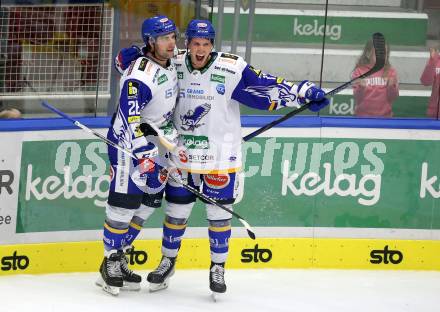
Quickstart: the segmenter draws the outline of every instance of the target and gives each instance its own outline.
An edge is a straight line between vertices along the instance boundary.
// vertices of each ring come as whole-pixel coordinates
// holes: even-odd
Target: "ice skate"
[[[123,285],[123,279],[121,269],[121,263],[122,251],[112,251],[108,257],[104,257],[103,261],[100,267],[100,275],[96,283],[99,286],[105,291],[116,297],[119,293],[120,289]]]
[[[128,266],[128,260],[127,258],[131,251],[132,251],[132,247],[131,247],[124,249],[124,254],[121,259],[121,270],[123,281],[123,285],[122,290],[135,291],[139,291],[141,288],[140,284],[142,280],[141,276],[133,272]]]
[[[169,284],[168,283],[169,278],[174,274],[175,268],[175,264],[176,258],[171,258],[163,256],[159,265],[156,269],[148,274],[147,280],[150,284],[150,292],[153,292],[167,288]]]
[[[210,288],[212,292],[211,296],[214,301],[218,301],[219,294],[222,294],[226,292],[226,286],[224,278],[224,274],[225,270],[224,267],[224,263],[219,263],[219,264],[211,262],[210,273],[210,279],[209,277],[210,284]]]

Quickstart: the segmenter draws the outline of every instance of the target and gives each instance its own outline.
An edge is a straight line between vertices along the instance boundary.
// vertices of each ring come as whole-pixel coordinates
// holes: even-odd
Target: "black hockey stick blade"
[[[386,53],[385,40],[384,36],[380,33],[373,33],[373,45],[375,49],[375,53],[376,61],[372,68],[363,74],[341,85],[327,93],[326,96],[331,96],[336,94],[346,88],[354,82],[360,79],[367,77],[383,68],[385,64],[385,59]]]
[[[372,68],[368,71],[361,75],[345,83],[326,93],[326,97],[335,95],[350,85],[355,81],[366,77],[380,70],[384,67],[385,63],[386,53],[385,40],[384,35],[378,32],[373,34],[373,45],[375,49],[375,53],[376,61]],[[299,108],[290,112],[266,125],[243,137],[243,142],[249,141],[251,139],[268,130],[278,124],[294,116],[307,109],[311,105],[308,103]]]
[[[382,33],[376,32],[378,33],[373,34],[373,45],[375,49],[376,62],[372,69],[370,70],[373,71],[369,74],[371,74],[380,70],[385,66],[386,52],[385,39]]]
[[[251,239],[255,240],[256,238],[255,234],[252,230],[249,224],[248,223],[248,222],[241,218],[238,218],[238,219],[246,229],[248,234]]]

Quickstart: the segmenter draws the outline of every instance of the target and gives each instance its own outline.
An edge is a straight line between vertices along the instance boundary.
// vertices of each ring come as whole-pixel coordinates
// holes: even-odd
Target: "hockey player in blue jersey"
[[[237,174],[241,166],[241,130],[239,104],[265,110],[274,110],[286,107],[298,107],[307,102],[311,102],[310,109],[317,112],[328,104],[324,91],[308,81],[303,81],[298,85],[279,77],[264,73],[247,64],[241,57],[227,53],[212,51],[216,32],[208,20],[194,20],[189,23],[186,32],[187,52],[179,54],[175,60],[180,92],[174,115],[174,124],[178,132],[180,149],[171,155],[172,164],[178,168],[182,179],[208,196],[231,209],[237,194],[239,180]],[[163,227],[162,250],[163,257],[157,269],[150,273],[147,278],[153,291],[167,287],[168,279],[174,272],[175,263],[191,210],[196,200],[196,196],[169,179],[166,188],[166,216]],[[206,204],[206,211],[209,224],[208,234],[210,243],[211,264],[209,277],[211,290],[215,293],[222,293],[226,291],[224,275],[231,233],[231,214],[214,205]],[[123,49],[119,55],[123,66],[128,64],[131,60],[130,54],[135,54],[135,48]]]
[[[161,205],[166,177],[161,174],[159,164],[164,162],[163,158],[166,151],[159,145],[157,135],[149,126],[143,127],[143,125],[152,125],[168,133],[172,132],[172,117],[178,91],[176,71],[172,58],[174,54],[176,42],[176,27],[173,21],[165,16],[157,16],[144,20],[142,27],[142,37],[145,44],[145,50],[136,52],[136,58],[121,76],[119,104],[113,118],[107,135],[108,139],[122,147],[131,151],[139,160],[135,160],[111,146],[108,146],[111,180],[106,210],[103,238],[104,248],[104,257],[100,269],[100,277],[96,283],[106,291],[114,295],[118,294],[120,289],[140,290],[141,277],[130,270],[125,255],[130,252],[133,242],[140,231],[145,220]]]

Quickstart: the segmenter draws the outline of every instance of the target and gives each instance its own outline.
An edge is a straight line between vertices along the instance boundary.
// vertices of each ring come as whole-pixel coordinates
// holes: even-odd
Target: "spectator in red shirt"
[[[440,57],[438,49],[434,48],[430,48],[430,57],[420,78],[421,83],[426,86],[432,86],[432,91],[428,106],[427,112],[427,116],[433,118],[439,118],[439,104],[440,82]]]
[[[391,65],[389,61],[389,57],[390,49],[388,44],[386,44],[386,53],[385,66],[379,71],[365,78],[360,80],[353,85],[353,91],[355,103],[355,115],[361,117],[393,117],[392,107],[392,103],[399,95],[399,86],[397,72]],[[362,54],[357,63],[351,77],[356,77],[366,72],[372,68],[375,63],[375,51],[371,38],[366,44]]]

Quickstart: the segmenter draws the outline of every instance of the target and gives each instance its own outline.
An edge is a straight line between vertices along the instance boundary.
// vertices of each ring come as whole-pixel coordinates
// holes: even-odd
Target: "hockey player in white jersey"
[[[212,51],[216,32],[210,22],[205,20],[194,20],[189,23],[186,32],[187,52],[178,55],[175,61],[180,91],[174,115],[174,123],[179,135],[179,152],[171,155],[172,162],[176,165],[184,181],[220,203],[232,209],[239,183],[237,173],[240,169],[242,160],[241,149],[241,131],[239,103],[264,110],[274,110],[286,107],[298,107],[307,102],[311,102],[310,109],[317,112],[328,104],[324,91],[306,80],[297,85],[282,78],[263,73],[249,65],[240,56]],[[158,268],[147,276],[153,290],[161,289],[167,287],[169,278],[174,272],[175,263],[190,213],[196,200],[196,196],[169,179],[166,188],[166,216],[163,227],[162,252],[163,256]],[[211,264],[209,277],[211,290],[215,293],[222,293],[226,291],[224,275],[231,233],[231,214],[211,204],[206,204],[206,211],[209,224],[208,234],[210,243]],[[129,50],[122,50],[120,56],[127,63],[130,59]]]
[[[106,291],[114,295],[118,294],[120,289],[140,290],[141,277],[130,270],[125,254],[130,252],[134,240],[141,230],[143,222],[161,205],[166,177],[161,174],[159,163],[165,164],[163,157],[166,152],[158,143],[158,139],[147,125],[151,124],[165,132],[172,131],[172,117],[178,91],[176,71],[172,59],[176,42],[176,27],[173,21],[164,16],[157,16],[144,20],[142,27],[142,38],[146,45],[144,49],[123,73],[120,83],[120,93],[119,104],[113,118],[107,135],[108,139],[122,147],[132,151],[138,160],[133,159],[111,146],[108,146],[111,180],[106,210],[103,238],[104,248],[104,257],[100,269],[100,277],[96,283]]]

